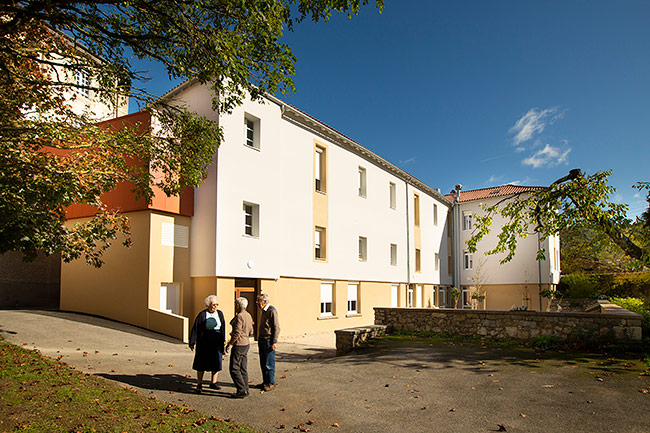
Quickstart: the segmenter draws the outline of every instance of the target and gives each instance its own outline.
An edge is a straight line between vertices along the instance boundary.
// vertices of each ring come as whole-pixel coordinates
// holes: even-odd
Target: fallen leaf
[[[313,408],[311,408],[306,411],[304,412],[308,413],[311,413],[313,410]]]
[[[281,424],[276,428],[279,429],[283,429],[287,426],[285,424]]]
[[[588,404],[592,404],[594,402],[590,400],[587,401]]]
[[[456,412],[456,408],[452,408],[448,411],[451,412]]]
[[[313,425],[314,423],[314,421],[313,420],[310,420],[306,421],[306,424],[309,425]]]
[[[338,428],[339,426],[339,424],[338,423],[334,423],[333,422],[332,427],[334,427]]]
[[[520,413],[520,415],[522,418],[526,418],[528,416],[526,414],[522,413]]]
[[[497,432],[498,431],[507,431],[506,427],[505,426],[501,424],[497,424],[498,428]]]
[[[281,411],[285,411],[286,409],[284,407],[279,410]]]
[[[167,366],[172,367],[174,366],[174,364],[170,364]]]
[[[554,388],[554,385],[542,385],[543,388]]]

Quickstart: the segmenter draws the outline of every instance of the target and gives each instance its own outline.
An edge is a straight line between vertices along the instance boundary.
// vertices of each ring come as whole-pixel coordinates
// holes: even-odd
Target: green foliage
[[[471,239],[467,241],[468,249],[475,253],[478,242],[486,236],[494,216],[499,215],[505,220],[498,235],[498,244],[486,254],[506,253],[501,263],[511,261],[517,249],[517,240],[538,232],[542,241],[565,230],[583,227],[587,227],[607,237],[629,257],[639,262],[641,267],[650,263],[650,245],[642,241],[647,240],[647,233],[637,233],[636,229],[626,217],[627,205],[612,202],[609,197],[615,192],[615,188],[606,183],[611,171],[602,171],[588,176],[577,170],[572,170],[569,176],[559,179],[547,188],[525,192],[506,198],[491,206],[484,206],[485,215],[477,216],[475,228]],[[540,249],[537,255],[538,260],[545,258],[545,251]]]
[[[197,187],[205,176],[206,169],[223,137],[220,127],[209,120],[173,106],[138,87],[145,79],[131,64],[138,59],[150,59],[164,64],[171,77],[185,77],[210,86],[213,91],[212,107],[220,113],[228,113],[248,95],[255,99],[266,93],[285,93],[295,90],[291,78],[296,60],[288,46],[280,42],[283,33],[303,20],[326,21],[336,12],[354,16],[369,0],[277,0],[246,2],[235,0],[177,1],[105,1],[47,2],[30,0],[5,2],[0,5],[0,221],[0,253],[12,250],[22,252],[28,260],[40,252],[50,255],[61,251],[64,261],[84,257],[89,264],[101,266],[103,252],[116,240],[130,246],[129,220],[102,204],[101,195],[123,182],[133,185],[134,193],[148,203],[157,187],[167,195],[178,195],[185,187]],[[87,93],[113,110],[129,98],[155,115],[159,127],[155,135],[137,126],[117,131],[96,127],[92,115],[76,112],[71,105],[80,93]],[[90,221],[66,227],[65,208],[74,203],[95,206],[97,213]],[[88,82],[74,80],[77,73],[88,74]],[[381,11],[384,0],[376,0],[376,5]]]
[[[581,299],[588,298],[595,299],[602,296],[613,297],[638,297],[650,301],[650,272],[643,272],[641,273],[619,274],[571,274],[562,277],[558,286],[558,295],[570,299]]]

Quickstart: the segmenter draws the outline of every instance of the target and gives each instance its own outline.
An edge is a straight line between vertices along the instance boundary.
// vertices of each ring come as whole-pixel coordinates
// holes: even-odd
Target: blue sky
[[[511,183],[527,185],[547,185],[577,167],[588,173],[611,169],[610,183],[618,189],[614,200],[629,204],[631,217],[645,210],[644,194],[630,187],[637,181],[650,181],[650,4],[644,0],[598,1],[555,0],[535,1],[446,1],[387,0],[382,15],[372,6],[363,8],[357,17],[336,16],[329,23],[302,23],[284,38],[298,59],[295,78],[296,94],[280,97],[324,122],[446,194],[459,182],[465,190]],[[166,90],[173,85],[162,76],[150,85]]]

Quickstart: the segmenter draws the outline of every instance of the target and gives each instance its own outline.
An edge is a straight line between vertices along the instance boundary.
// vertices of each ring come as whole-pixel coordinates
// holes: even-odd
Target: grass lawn
[[[213,416],[209,416],[183,406],[162,403],[154,399],[139,395],[135,389],[121,386],[99,377],[78,372],[61,361],[44,357],[37,351],[29,351],[0,339],[0,431],[53,432],[123,432],[146,431],[169,432],[203,432],[207,431],[253,433],[252,429]]]

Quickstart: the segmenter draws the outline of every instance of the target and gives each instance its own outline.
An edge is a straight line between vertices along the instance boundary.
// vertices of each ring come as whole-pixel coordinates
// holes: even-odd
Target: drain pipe
[[[463,221],[459,221],[460,215],[460,208],[459,201],[462,188],[462,184],[456,184],[454,189],[450,192],[454,198],[453,202],[452,215],[453,219],[452,224],[452,256],[454,259],[454,264],[453,287],[457,287],[461,292],[461,298],[462,296],[462,291],[460,278],[461,268],[461,263],[463,258],[460,249],[460,228]]]
[[[541,272],[542,274],[541,267],[541,259],[537,258],[538,266],[538,286],[539,306],[539,310],[541,313],[542,309],[542,297],[541,293],[542,289]],[[541,245],[540,234],[541,233],[537,232],[538,250],[538,251],[541,249]]]
[[[407,282],[406,293],[407,295],[411,283],[410,282],[410,235],[409,202],[409,193],[408,189],[410,182],[411,178],[410,177],[405,181],[405,194],[406,202],[405,200],[406,218],[406,248],[407,254],[406,258],[407,278]],[[407,297],[408,300],[408,294]]]

